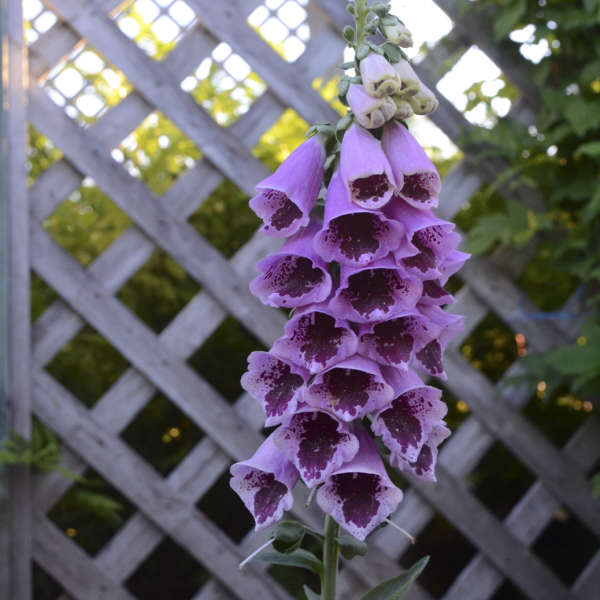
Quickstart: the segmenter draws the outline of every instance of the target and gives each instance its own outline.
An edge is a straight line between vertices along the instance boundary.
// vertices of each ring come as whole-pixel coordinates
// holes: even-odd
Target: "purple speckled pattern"
[[[232,488],[240,497],[242,501],[255,520],[255,529],[258,530],[273,524],[282,518],[284,512],[291,508],[293,500],[291,491],[295,486],[299,476],[297,469],[276,447],[274,443],[274,437],[272,433],[262,444],[251,458],[245,461],[233,464],[230,469],[232,477],[230,484]]]
[[[360,540],[364,540],[368,534],[385,520],[396,508],[403,496],[402,491],[391,482],[372,439],[366,430],[360,425],[356,427],[355,434],[359,441],[359,449],[353,459],[334,471],[317,493],[317,501],[322,510],[330,515],[351,534]]]
[[[445,380],[444,351],[463,326],[463,318],[444,309],[455,300],[444,287],[470,256],[459,250],[460,238],[453,224],[434,215],[440,191],[440,177],[431,161],[403,124],[386,115],[390,99],[379,87],[392,89],[397,82],[383,57],[368,59],[369,86],[377,88],[379,96],[361,87],[360,94],[370,93],[374,100],[362,98],[360,106],[373,106],[382,113],[360,115],[364,122],[385,116],[383,128],[375,135],[355,122],[344,133],[338,161],[326,161],[323,140],[310,137],[268,178],[260,183],[250,205],[264,221],[263,233],[288,238],[280,249],[257,263],[258,276],[249,285],[254,295],[267,306],[291,310],[283,333],[268,352],[253,352],[248,359],[248,371],[242,376],[242,386],[263,408],[266,427],[277,427],[251,459],[232,465],[232,486],[256,520],[257,529],[275,523],[292,504],[291,490],[298,479],[316,492],[317,505],[360,541],[390,516],[402,499],[402,492],[390,481],[374,439],[389,450],[388,463],[406,474],[434,482],[438,446],[450,433],[444,420],[448,411],[440,390],[422,381],[425,375]]]
[[[308,487],[312,487],[326,480],[332,472],[346,462],[352,459],[358,450],[358,440],[350,431],[349,426],[341,422],[333,414],[310,408],[296,414],[288,425],[280,428],[276,431],[275,442],[280,451],[294,464],[299,471],[303,481]]]

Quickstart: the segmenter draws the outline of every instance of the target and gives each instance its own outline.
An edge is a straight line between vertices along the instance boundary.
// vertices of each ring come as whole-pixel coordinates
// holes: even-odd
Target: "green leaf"
[[[357,556],[362,556],[366,555],[368,548],[367,544],[350,535],[344,535],[337,538],[341,554],[345,559],[349,560]]]
[[[402,58],[402,53],[398,47],[394,44],[390,42],[387,42],[382,45],[384,55],[390,63],[395,63],[399,62]]]
[[[288,554],[297,550],[300,546],[306,532],[306,529],[304,525],[296,521],[287,520],[280,523],[276,526],[273,532],[274,539],[273,546],[278,552]]]
[[[591,199],[583,208],[581,214],[582,221],[585,223],[591,222],[600,212],[600,187],[598,187],[593,195]]]
[[[503,9],[499,17],[495,21],[493,26],[495,39],[499,40],[509,34],[516,26],[525,13],[527,8],[527,4],[526,0],[514,0],[511,6]]]
[[[348,77],[342,77],[339,82],[338,87],[338,95],[341,97],[345,97],[349,89],[350,83],[350,81]]]
[[[582,156],[589,156],[593,157],[600,156],[600,141],[593,141],[580,145],[574,153],[575,158],[579,158]]]
[[[598,0],[583,0],[583,3],[585,11],[590,14],[593,13],[596,8],[598,4]]]
[[[361,61],[362,60],[369,54],[370,50],[369,44],[365,42],[362,42],[358,47],[356,51],[356,56],[357,60]]]
[[[320,600],[320,595],[316,593],[306,585],[303,585],[303,590],[307,599],[308,600]]]
[[[280,553],[274,550],[267,550],[258,555],[256,558],[265,562],[286,566],[293,566],[303,568],[311,571],[321,576],[323,568],[321,561],[312,553],[306,550],[300,548],[289,554]]]
[[[400,575],[378,585],[361,598],[361,600],[398,600],[404,597],[409,590],[412,584],[424,569],[429,560],[429,556],[425,556],[416,563],[408,570],[404,572]]]
[[[474,227],[468,233],[468,237],[466,251],[475,254],[483,253],[493,246],[497,241],[507,242],[510,240],[511,228],[509,218],[505,215],[501,213],[494,213],[479,218]]]

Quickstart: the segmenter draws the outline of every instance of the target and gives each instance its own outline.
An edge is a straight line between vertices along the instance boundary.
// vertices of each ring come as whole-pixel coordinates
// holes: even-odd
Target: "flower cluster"
[[[433,112],[438,106],[438,102],[434,94],[419,78],[407,60],[400,58],[398,62],[391,64],[381,55],[372,52],[359,64],[362,84],[350,83],[346,99],[358,123],[368,129],[379,128],[392,119],[406,119],[414,114],[423,115]]]
[[[249,284],[252,292],[267,306],[293,309],[283,335],[268,352],[252,352],[241,384],[263,407],[267,427],[277,427],[250,459],[231,466],[231,484],[255,519],[257,530],[277,522],[292,505],[292,490],[299,478],[316,493],[317,505],[360,541],[390,516],[402,499],[402,493],[390,480],[374,439],[379,438],[393,467],[422,479],[433,481],[438,446],[450,433],[443,420],[447,411],[439,389],[424,384],[415,371],[445,379],[442,356],[447,343],[462,328],[462,318],[441,309],[454,299],[443,287],[469,256],[457,250],[460,239],[452,224],[433,215],[441,188],[439,175],[429,158],[398,117],[409,111],[424,112],[438,104],[405,61],[393,66],[380,55],[371,52],[360,63],[362,85],[351,84],[347,96],[355,120],[344,133],[338,153],[326,168],[326,138],[315,134],[295,150],[274,174],[260,183],[250,205],[262,220],[265,235],[288,238],[279,251],[257,263],[258,276]],[[388,23],[389,35],[407,36],[400,24]],[[324,211],[316,202],[324,185],[326,189]]]

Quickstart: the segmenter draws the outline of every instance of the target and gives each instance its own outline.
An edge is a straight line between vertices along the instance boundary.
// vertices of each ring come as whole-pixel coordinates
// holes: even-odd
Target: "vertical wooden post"
[[[1,161],[0,258],[0,373],[1,384],[0,399],[0,438],[7,439],[12,433],[30,438],[30,329],[28,204],[26,181],[26,100],[25,89],[27,80],[21,0],[2,0],[0,15],[2,35]],[[31,512],[29,470],[23,465],[3,470],[0,488],[0,597],[15,600],[29,600],[31,596]]]

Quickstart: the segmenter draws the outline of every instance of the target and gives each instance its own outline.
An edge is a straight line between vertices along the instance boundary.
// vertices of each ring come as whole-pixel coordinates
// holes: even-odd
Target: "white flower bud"
[[[383,32],[386,38],[391,42],[401,47],[406,48],[411,47],[413,44],[412,34],[405,25],[400,22],[397,18],[395,18],[396,22],[393,24],[388,24],[384,21],[382,25]]]
[[[412,106],[409,102],[406,97],[398,96],[392,96],[395,106],[395,110],[394,117],[398,119],[404,120],[412,116],[414,113]]]
[[[417,75],[408,61],[403,59],[393,65],[398,75],[401,82],[400,89],[397,93],[398,95],[407,96],[416,94],[420,88],[421,83]]]
[[[415,114],[424,115],[428,114],[436,110],[439,104],[435,95],[428,87],[421,83],[420,88],[416,94],[407,98]]]
[[[347,95],[347,99],[358,123],[367,129],[374,129],[382,126],[395,115],[396,109],[396,105],[392,97],[388,96],[377,98],[370,95],[366,92],[363,86],[356,84],[351,84]]]
[[[369,53],[360,63],[360,72],[364,88],[370,96],[381,97],[400,92],[401,84],[400,79],[396,70],[383,56],[375,53]]]

